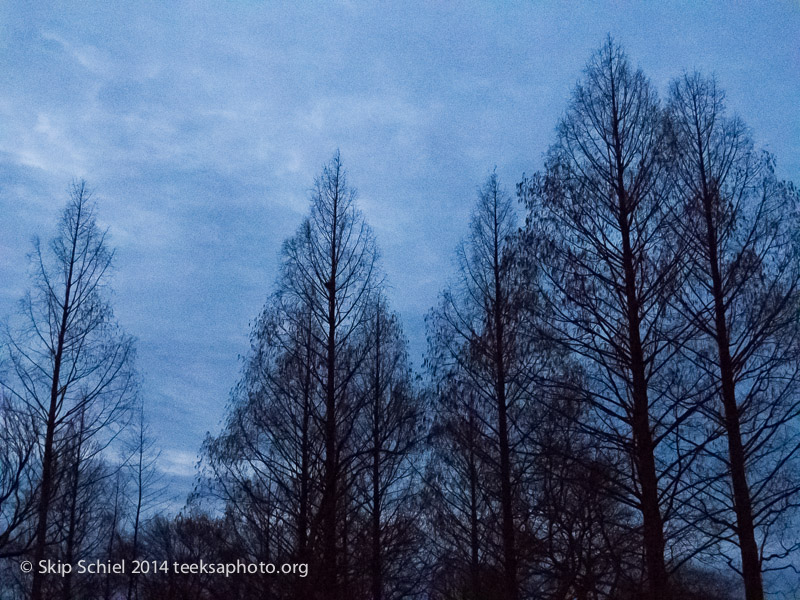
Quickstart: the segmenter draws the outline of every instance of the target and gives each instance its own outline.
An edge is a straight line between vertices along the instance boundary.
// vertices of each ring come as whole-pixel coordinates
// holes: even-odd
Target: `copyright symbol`
[[[24,561],[20,564],[20,568],[23,573],[29,573],[32,571],[33,567],[32,563],[29,561]]]

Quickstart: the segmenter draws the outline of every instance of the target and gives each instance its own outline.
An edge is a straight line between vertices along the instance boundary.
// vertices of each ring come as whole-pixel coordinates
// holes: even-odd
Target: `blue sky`
[[[205,432],[216,431],[248,345],[249,322],[257,316],[275,281],[281,241],[294,232],[307,208],[308,191],[315,175],[338,147],[382,251],[393,306],[401,313],[417,366],[426,345],[423,318],[452,271],[453,250],[465,231],[476,188],[494,167],[511,192],[522,175],[539,169],[560,115],[589,55],[611,32],[664,95],[668,81],[688,68],[715,74],[728,95],[728,105],[751,125],[756,141],[778,155],[778,175],[800,183],[800,3],[791,1],[733,3],[523,2],[321,2],[317,3],[237,2],[6,2],[0,2],[0,320],[10,313],[27,286],[25,258],[33,235],[49,238],[65,201],[70,180],[84,176],[94,189],[117,256],[113,301],[119,322],[138,339],[138,361],[153,427],[164,450],[161,468],[187,483]]]

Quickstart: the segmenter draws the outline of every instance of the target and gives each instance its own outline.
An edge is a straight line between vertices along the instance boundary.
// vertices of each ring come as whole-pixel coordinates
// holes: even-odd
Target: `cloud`
[[[476,187],[494,165],[510,191],[523,173],[539,168],[557,120],[590,52],[611,31],[662,88],[670,76],[693,66],[716,72],[733,106],[778,156],[782,176],[800,180],[800,127],[795,106],[800,87],[796,47],[764,42],[790,38],[800,25],[800,11],[785,4],[753,9],[742,4],[723,12],[712,6],[564,5],[559,2],[526,5],[369,4],[151,3],[7,3],[0,16],[0,66],[5,78],[0,95],[0,319],[10,312],[25,286],[25,258],[34,232],[47,239],[67,197],[65,191],[72,177],[85,175],[98,194],[101,222],[109,227],[117,255],[114,306],[121,323],[140,340],[138,355],[156,433],[167,445],[163,469],[177,477],[188,477],[205,432],[217,430],[228,395],[239,374],[238,355],[247,352],[249,322],[259,313],[277,275],[281,241],[294,232],[307,208],[313,178],[338,147],[382,250],[393,305],[402,313],[416,363],[426,348],[423,318],[452,270],[451,253],[466,230]],[[706,25],[713,20],[720,30],[710,44]]]
[[[60,45],[65,52],[82,67],[94,74],[100,76],[108,76],[114,73],[118,67],[105,52],[94,46],[89,44],[73,44],[60,35],[51,31],[43,31],[41,35],[42,39],[48,41],[53,41]]]
[[[191,478],[195,476],[198,458],[196,452],[170,449],[163,451],[158,462],[158,468],[163,474],[185,478]]]

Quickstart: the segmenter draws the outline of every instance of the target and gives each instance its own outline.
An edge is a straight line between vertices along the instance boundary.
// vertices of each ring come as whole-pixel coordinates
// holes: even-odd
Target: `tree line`
[[[428,347],[421,374],[413,372],[400,319],[390,306],[375,236],[362,215],[338,151],[313,182],[308,215],[282,247],[280,273],[253,330],[240,381],[230,396],[222,429],[205,440],[195,490],[178,516],[164,511],[156,445],[147,427],[131,340],[115,323],[107,289],[113,257],[85,182],[74,183],[56,235],[48,247],[34,246],[31,287],[4,333],[0,398],[0,598],[130,599],[263,598],[486,600],[764,599],[770,571],[796,572],[800,532],[797,510],[800,499],[800,198],[794,186],[775,177],[775,157],[756,148],[748,127],[725,108],[725,96],[712,77],[687,72],[671,82],[665,100],[610,37],[591,58],[572,93],[540,172],[520,178],[514,199],[493,172],[478,189],[467,234],[456,250],[457,267],[427,318]],[[306,575],[133,573],[44,575],[19,571],[22,560],[76,562],[81,559],[303,564]]]

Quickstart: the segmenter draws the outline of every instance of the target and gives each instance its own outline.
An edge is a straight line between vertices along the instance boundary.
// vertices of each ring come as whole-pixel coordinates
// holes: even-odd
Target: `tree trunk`
[[[327,333],[327,348],[326,365],[327,373],[325,405],[326,403],[325,436],[324,485],[321,511],[323,516],[323,559],[322,596],[331,600],[338,600],[337,527],[337,464],[336,389],[335,384],[336,350],[336,262],[337,250],[336,246],[337,236],[337,199],[334,197],[330,247],[331,267],[330,279],[326,283],[328,292]]]
[[[312,352],[311,345],[312,341],[311,324],[307,323],[309,328],[306,338],[306,348],[305,367],[303,387],[303,406],[301,440],[301,456],[300,491],[298,521],[298,555],[301,560],[305,560],[307,551],[309,510],[309,476],[310,451],[309,426],[311,415],[311,385],[312,375],[311,368]]]
[[[110,560],[113,556],[115,536],[119,514],[119,498],[120,492],[118,476],[115,486],[114,508],[112,516],[107,554]],[[107,573],[105,577],[105,585],[104,600],[111,600],[111,581],[113,576],[111,573]]]
[[[664,555],[665,544],[659,504],[659,494],[655,463],[653,440],[649,420],[649,403],[645,365],[640,328],[639,300],[637,296],[634,260],[630,236],[630,207],[624,179],[624,169],[620,137],[615,84],[611,77],[612,122],[617,193],[619,205],[619,225],[621,233],[628,335],[633,403],[632,428],[636,466],[641,490],[641,506],[646,569],[649,583],[650,596],[652,600],[665,600],[670,598]]]
[[[54,358],[50,398],[43,456],[39,504],[37,514],[36,540],[34,547],[34,564],[31,594],[31,600],[43,600],[43,587],[44,575],[39,573],[39,564],[44,559],[47,542],[48,519],[53,485],[54,439],[59,395],[63,393],[60,387],[60,371],[62,366],[64,345],[70,313],[73,270],[75,265],[75,256],[81,212],[79,207],[75,228],[72,239],[71,253],[65,285],[65,291],[56,350]]]
[[[143,433],[140,429],[139,456],[137,479],[137,501],[133,529],[133,533],[131,557],[132,560],[137,560],[138,556],[138,541],[141,511],[143,499],[143,458],[144,446]],[[126,596],[127,600],[133,600],[134,592],[138,596],[138,585],[135,574],[132,572],[132,568],[129,576]]]
[[[470,424],[469,435],[470,435],[469,456],[470,490],[470,580],[471,592],[470,599],[475,600],[481,597],[480,590],[479,552],[478,517],[478,477],[476,463],[476,458],[474,445],[475,419],[472,403],[470,403],[470,411],[469,420]]]
[[[66,564],[73,565],[75,556],[75,547],[76,543],[75,539],[77,526],[77,502],[79,490],[80,478],[80,465],[82,448],[83,428],[83,413],[81,413],[80,420],[80,428],[77,433],[77,445],[73,461],[69,493],[69,518],[67,536],[65,542],[65,552],[64,559]],[[72,600],[72,589],[73,573],[71,571],[63,575],[63,600]]]
[[[658,498],[659,494],[652,437],[649,420],[649,404],[643,353],[640,335],[639,309],[635,289],[635,277],[627,228],[627,218],[625,216],[623,228],[623,246],[631,365],[633,405],[632,428],[635,456],[641,490],[641,510],[643,518],[645,560],[649,583],[650,595],[653,600],[663,600],[671,597],[668,591],[664,554],[665,543],[663,533],[663,527]]]
[[[372,553],[371,580],[372,596],[373,600],[382,600],[383,581],[382,576],[381,520],[380,475],[381,444],[380,433],[381,398],[381,344],[380,311],[376,309],[375,336],[375,351],[376,357],[375,361],[373,409],[373,424],[372,489]]]
[[[746,475],[746,459],[740,431],[740,421],[735,389],[735,377],[727,328],[725,302],[719,265],[718,240],[714,219],[714,205],[712,191],[709,187],[704,166],[702,138],[698,132],[698,150],[701,158],[700,167],[703,190],[703,205],[707,234],[707,239],[714,300],[715,334],[719,360],[722,402],[725,416],[724,420],[728,446],[733,499],[742,564],[742,572],[745,589],[746,600],[764,600],[759,548],[756,541],[750,492]]]
[[[507,600],[518,600],[517,563],[511,480],[511,456],[508,433],[508,420],[507,409],[504,336],[503,309],[505,305],[504,291],[500,280],[501,268],[499,229],[497,210],[497,197],[495,188],[494,207],[494,232],[493,240],[494,262],[493,266],[495,294],[493,312],[495,344],[494,350],[495,382],[495,393],[498,410],[498,426],[500,466],[501,494],[505,596]]]

